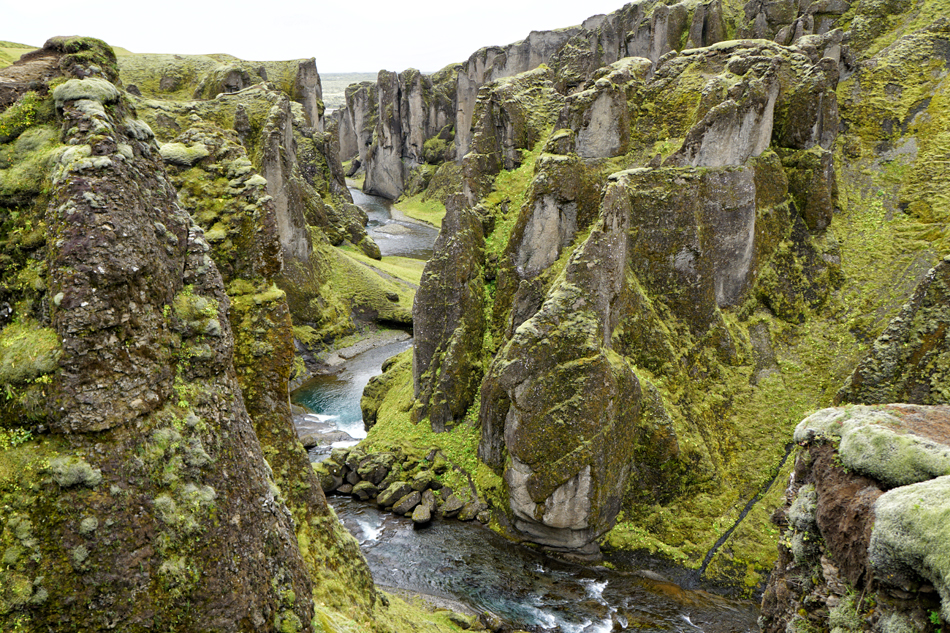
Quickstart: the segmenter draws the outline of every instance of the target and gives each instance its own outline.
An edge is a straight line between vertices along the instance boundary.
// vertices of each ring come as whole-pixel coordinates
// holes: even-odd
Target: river
[[[397,210],[389,200],[364,193],[357,188],[349,188],[355,204],[364,210],[369,218],[367,232],[377,243],[383,256],[399,256],[427,260],[431,257],[433,244],[438,234],[438,229],[428,224],[408,218]]]
[[[436,521],[421,530],[410,519],[380,511],[375,505],[342,496],[328,498],[342,521],[358,540],[378,586],[451,600],[476,613],[488,611],[501,617],[509,625],[533,631],[559,631],[563,633],[602,633],[618,630],[730,633],[756,631],[757,606],[750,602],[729,600],[701,590],[687,590],[647,570],[622,572],[600,567],[585,567],[551,558],[540,552],[510,542],[478,524],[452,520]],[[391,342],[351,357],[336,374],[318,377],[293,393],[293,400],[314,412],[294,420],[302,433],[332,425],[357,438],[365,437],[359,403],[363,388],[387,358],[411,346],[411,339]],[[355,201],[370,215],[369,231],[385,254],[428,258],[437,231],[422,232],[417,222],[394,219],[390,202],[351,189]],[[320,460],[330,449],[312,449],[311,459]],[[409,232],[385,227],[408,225]]]

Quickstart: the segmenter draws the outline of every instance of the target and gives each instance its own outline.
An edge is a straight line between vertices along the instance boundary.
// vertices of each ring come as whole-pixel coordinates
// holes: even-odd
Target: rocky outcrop
[[[484,236],[480,217],[467,206],[462,195],[450,200],[440,233],[435,243],[433,256],[426,264],[422,280],[413,305],[414,343],[413,376],[414,393],[418,404],[412,413],[415,420],[428,419],[434,430],[443,431],[462,419],[474,397],[481,379],[480,350],[485,327],[484,310],[484,281],[480,273],[484,259]]]
[[[441,132],[452,127],[453,103],[449,89],[454,77],[453,69],[430,76],[423,75],[413,68],[398,74],[381,70],[376,84],[377,112],[375,116],[354,112],[360,104],[355,95],[352,102],[354,111],[352,129],[359,130],[357,119],[372,119],[376,121],[372,142],[364,153],[359,153],[367,174],[363,189],[368,193],[391,199],[397,198],[403,190],[409,171],[415,166],[426,162],[427,142],[430,153],[429,160],[441,162],[446,157],[432,155],[433,144],[445,145],[447,141],[439,138]]]
[[[28,247],[29,256],[5,269],[5,275],[33,271],[35,281],[25,295],[5,291],[14,311],[0,333],[5,367],[10,365],[11,342],[44,341],[49,331],[58,348],[30,373],[3,377],[16,409],[3,416],[3,518],[0,539],[6,553],[0,592],[0,617],[5,629],[74,627],[85,629],[179,627],[219,630],[308,629],[313,616],[312,581],[298,543],[294,522],[261,449],[235,373],[235,335],[228,318],[229,299],[201,228],[182,210],[161,163],[159,148],[148,127],[135,118],[126,96],[102,75],[112,53],[97,40],[66,40],[83,72],[69,70],[50,98],[48,114],[18,136],[54,133],[42,156],[23,153],[16,163],[47,167],[34,180],[49,187],[47,194],[25,188],[16,202],[23,225],[43,226],[50,237]]]
[[[479,451],[480,458],[505,476],[515,528],[530,540],[557,549],[587,554],[598,551],[594,540],[610,528],[620,507],[640,412],[640,385],[632,368],[612,350],[610,333],[618,317],[612,312],[622,293],[630,217],[624,204],[611,204],[582,248],[575,253],[564,274],[537,314],[517,328],[511,340],[496,358],[484,381],[481,402],[482,438]]]
[[[643,370],[677,376],[684,360],[675,350],[684,334],[728,365],[739,361],[741,341],[726,324],[722,311],[756,296],[772,296],[771,275],[781,280],[800,273],[782,260],[780,244],[790,238],[812,263],[802,281],[794,280],[802,302],[819,302],[830,267],[820,258],[801,215],[788,202],[788,180],[780,158],[768,148],[800,125],[815,130],[811,120],[786,117],[776,125],[775,110],[788,111],[804,100],[833,100],[834,72],[816,95],[810,73],[824,73],[800,52],[764,43],[736,42],[671,56],[651,73],[649,61],[625,60],[605,69],[603,77],[567,98],[546,148],[553,155],[538,158],[532,188],[499,263],[493,330],[510,340],[497,353],[482,383],[480,457],[507,480],[513,527],[523,538],[557,549],[596,552],[596,539],[610,529],[626,495],[666,461],[689,463],[695,477],[717,476],[718,449],[703,430],[699,446],[693,443],[702,414],[683,427],[671,421],[696,416],[657,391],[654,381],[637,378]],[[602,198],[594,185],[599,176],[582,161],[634,153],[640,147],[644,166],[611,175]],[[598,215],[592,232],[573,252],[559,276],[544,275]],[[671,137],[680,141],[679,149],[651,158],[650,150]],[[688,118],[652,116],[654,111],[678,112],[685,100],[695,104]],[[660,323],[671,317],[685,329],[670,337]],[[657,452],[644,451],[636,442],[648,436]],[[490,164],[477,151],[463,162]],[[534,90],[546,84],[537,70]],[[814,133],[809,147],[819,147],[820,134]],[[724,87],[718,94],[707,87],[718,82]],[[635,93],[643,107],[628,105]],[[428,331],[416,336],[427,345]],[[504,157],[502,148],[486,155]],[[668,481],[666,495],[678,485]],[[626,479],[633,471],[637,485]],[[704,99],[698,85],[707,85]],[[767,63],[742,63],[765,58]]]
[[[876,404],[899,402],[931,405],[950,403],[950,380],[946,373],[948,366],[948,310],[950,306],[950,260],[945,258],[930,272],[904,307],[875,342],[870,353],[859,365],[836,396],[837,403]]]
[[[357,604],[364,610],[370,610],[375,596],[372,580],[356,544],[335,521],[310,467],[306,452],[295,442],[296,434],[291,416],[287,387],[294,362],[294,337],[288,304],[284,293],[273,284],[283,267],[275,199],[268,195],[265,180],[255,171],[234,134],[206,123],[191,128],[174,140],[186,147],[203,146],[209,153],[192,166],[168,165],[172,182],[181,191],[179,198],[186,210],[202,223],[211,246],[210,255],[221,271],[232,303],[228,315],[235,336],[234,365],[246,409],[253,420],[255,432],[268,456],[275,482],[284,493],[284,498],[293,515],[298,539],[310,544],[302,553],[320,602],[342,608]],[[345,598],[322,589],[329,583],[340,583],[351,588]],[[330,551],[340,551],[339,560],[331,561],[325,554]]]
[[[377,95],[377,84],[373,82],[363,82],[348,86],[345,92],[345,100],[346,106],[334,112],[334,119],[338,121],[338,134],[340,149],[340,156],[343,161],[358,160],[360,164],[365,164],[368,150],[371,146],[378,116]]]
[[[874,407],[860,406],[821,410],[798,424],[794,439],[803,447],[788,485],[785,504],[772,518],[783,532],[779,547],[779,558],[763,599],[762,628],[768,632],[811,627],[858,631],[936,631],[940,622],[950,620],[950,570],[946,563],[941,517],[947,512],[947,474],[950,470],[950,408],[895,404]]]
[[[353,301],[342,295],[346,292],[361,296],[366,294],[363,281],[347,283],[347,288],[328,287],[335,252],[330,246],[349,241],[370,257],[379,258],[379,248],[366,233],[367,218],[351,201],[335,145],[327,134],[321,134],[311,127],[303,107],[290,99],[287,93],[270,89],[263,85],[255,85],[235,93],[224,94],[207,101],[137,100],[137,107],[164,143],[165,161],[191,168],[203,159],[200,142],[188,146],[179,136],[196,127],[207,125],[230,131],[245,149],[249,163],[241,169],[254,169],[272,202],[285,267],[274,280],[287,294],[292,315],[298,325],[312,327],[315,343],[354,329],[354,318],[410,321],[409,311],[393,305],[391,301]],[[236,241],[219,232],[229,230],[222,224],[212,236],[234,245]],[[184,178],[185,185],[192,183],[199,189],[207,185],[196,178]],[[229,194],[230,182],[222,180],[220,194]],[[222,174],[230,180],[240,174]]]
[[[551,31],[532,31],[526,39],[504,47],[487,47],[473,53],[459,71],[455,93],[456,107],[456,157],[461,158],[468,153],[472,139],[476,104],[481,87],[494,81],[519,74],[536,68],[542,64],[548,63],[552,57],[571,37],[580,32],[579,26]]]
[[[199,55],[127,55],[118,63],[121,76],[134,94],[151,98],[183,100],[207,100],[216,98],[220,94],[236,93],[255,85],[267,85],[286,94],[303,107],[308,126],[320,133],[324,131],[324,109],[321,83],[315,59],[268,62],[259,62],[242,60],[226,55],[203,56]]]

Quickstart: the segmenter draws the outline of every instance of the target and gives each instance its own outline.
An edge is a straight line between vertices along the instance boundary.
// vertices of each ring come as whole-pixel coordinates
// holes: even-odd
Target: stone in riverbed
[[[415,491],[399,499],[399,500],[393,507],[393,512],[402,515],[409,515],[413,510],[421,501],[421,494]]]
[[[412,520],[417,525],[421,525],[429,523],[432,518],[432,513],[428,505],[423,503],[418,504],[412,512]]]
[[[378,493],[378,488],[370,481],[364,480],[353,486],[352,493],[361,500],[365,501],[371,498],[375,498]]]
[[[441,508],[443,516],[451,518],[457,515],[465,506],[464,502],[452,493],[445,501]]]
[[[421,492],[432,487],[435,480],[435,476],[431,471],[425,470],[416,474],[413,478],[411,485],[412,489]]]
[[[430,513],[434,513],[437,505],[437,501],[434,492],[431,490],[425,490],[422,494],[420,505],[425,505],[430,511]]]
[[[385,507],[394,506],[400,500],[410,494],[412,490],[408,483],[401,481],[396,481],[386,488],[377,496],[377,502],[380,506]]]
[[[383,481],[389,473],[395,461],[395,456],[389,453],[379,453],[368,457],[361,462],[357,470],[361,478],[370,481],[376,485]]]
[[[332,461],[342,466],[347,463],[346,462],[350,449],[343,447],[338,447],[331,450],[330,456],[328,461]]]
[[[339,441],[352,441],[355,439],[344,431],[338,430],[325,432],[311,433],[300,437],[300,441],[304,448],[308,449],[320,446],[326,446]]]
[[[355,485],[361,481],[361,478],[358,472],[351,471],[346,474],[345,479],[349,484]]]
[[[349,484],[350,483],[346,483],[339,486],[336,491],[342,494],[348,494],[352,493],[353,489],[353,485]]]
[[[346,457],[345,462],[346,466],[352,471],[357,471],[361,463],[366,457],[366,455],[362,448],[358,446],[350,450]]]
[[[480,509],[478,502],[470,502],[464,505],[458,515],[459,520],[464,521],[470,521],[476,517]]]
[[[326,493],[337,489],[343,483],[343,479],[339,474],[340,466],[332,463],[323,462],[313,465],[313,469],[317,478],[321,485],[322,490]]]

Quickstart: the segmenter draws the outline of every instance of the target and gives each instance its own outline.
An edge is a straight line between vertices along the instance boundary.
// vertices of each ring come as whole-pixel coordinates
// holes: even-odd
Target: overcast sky
[[[39,46],[53,35],[88,35],[137,53],[166,53],[189,54],[228,53],[244,59],[259,61],[316,57],[320,72],[403,70],[412,66],[428,73],[462,60],[483,46],[508,44],[525,38],[531,30],[546,30],[579,24],[590,15],[612,12],[624,5],[623,0],[448,0],[444,1],[320,0],[298,0],[209,2],[205,0],[158,0],[146,3],[132,0],[19,0],[6,3],[0,28],[0,39]]]

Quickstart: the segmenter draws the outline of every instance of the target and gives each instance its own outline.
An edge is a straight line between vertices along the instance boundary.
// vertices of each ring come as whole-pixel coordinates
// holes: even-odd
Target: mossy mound
[[[798,626],[843,627],[850,631],[890,630],[891,625],[909,630],[936,631],[947,616],[947,567],[944,554],[947,482],[950,471],[950,408],[943,406],[892,404],[876,406],[852,406],[824,409],[803,420],[796,429],[794,440],[801,446],[784,507],[772,516],[777,528],[786,528],[779,542],[779,556],[763,600],[762,628],[770,633],[784,631],[789,618],[799,622]],[[815,573],[812,584],[801,581]]]
[[[858,473],[874,478],[889,487],[900,487],[950,474],[950,450],[947,446],[933,441],[925,434],[921,436],[906,428],[900,406],[882,407],[854,406],[854,407],[824,409],[803,420],[796,428],[794,438],[799,443],[822,441],[834,441],[843,464]]]

